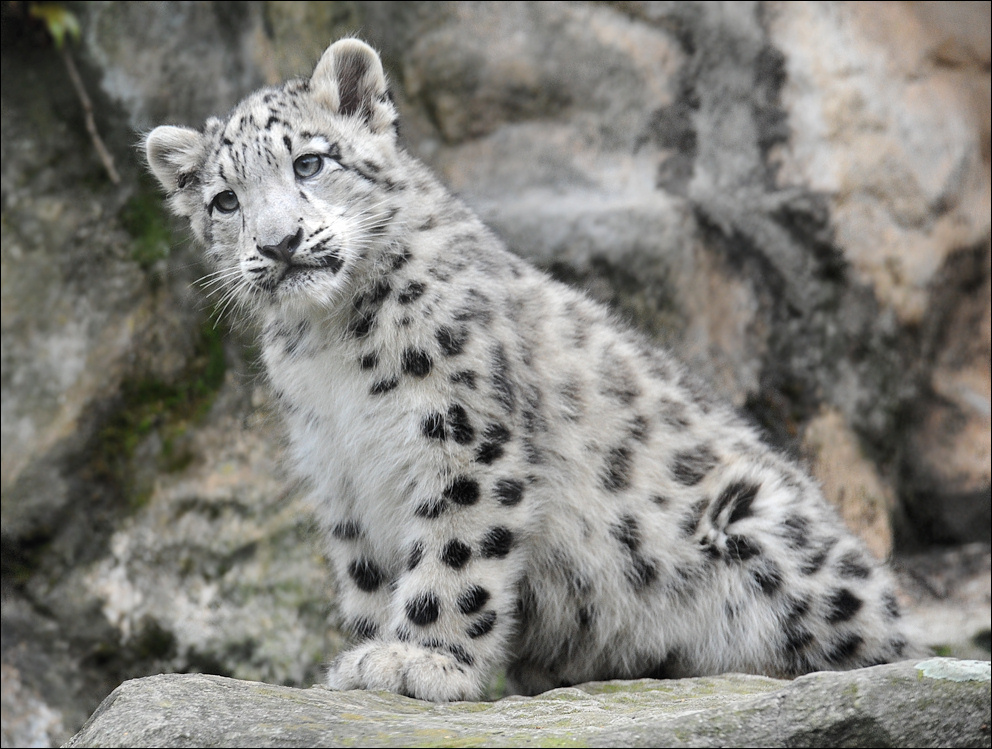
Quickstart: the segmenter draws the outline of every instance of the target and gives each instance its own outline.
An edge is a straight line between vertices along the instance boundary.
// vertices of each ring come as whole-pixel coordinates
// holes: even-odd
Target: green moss
[[[588,742],[577,738],[559,737],[543,737],[538,741],[537,745],[543,747],[571,747],[588,746]],[[529,738],[527,735],[523,738]]]
[[[593,695],[608,695],[628,693],[638,695],[660,691],[664,692],[671,691],[669,682],[665,680],[638,679],[634,680],[617,680],[584,685],[580,687],[584,692]],[[700,682],[696,688],[707,689]]]
[[[100,430],[92,466],[98,477],[116,484],[123,490],[128,506],[135,510],[145,505],[151,495],[151,486],[144,486],[137,480],[133,462],[137,448],[155,433],[159,440],[159,450],[155,458],[158,471],[179,471],[193,460],[192,451],[186,447],[186,434],[189,426],[201,420],[210,410],[216,393],[223,383],[226,370],[222,333],[207,322],[201,326],[198,343],[190,365],[182,377],[173,382],[151,379],[123,382],[120,390],[121,406]]]
[[[168,257],[172,241],[172,234],[168,218],[160,197],[145,184],[126,202],[119,215],[120,224],[132,236],[131,258],[145,270],[149,270],[155,263]]]

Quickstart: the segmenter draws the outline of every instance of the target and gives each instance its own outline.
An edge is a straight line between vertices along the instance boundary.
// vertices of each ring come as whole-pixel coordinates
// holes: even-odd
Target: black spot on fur
[[[432,637],[431,638],[419,640],[418,643],[422,648],[437,651],[445,649],[447,647],[441,640]]]
[[[476,389],[477,374],[470,370],[464,370],[452,374],[449,379],[454,383],[465,385],[467,387],[472,390]]]
[[[785,637],[785,656],[790,665],[786,668],[790,673],[797,674],[807,672],[813,668],[809,662],[809,658],[802,652],[814,641],[814,636],[802,621],[810,611],[810,601],[806,598],[789,599],[783,625],[783,633]]]
[[[541,465],[544,461],[544,452],[530,437],[523,440],[522,446],[525,460],[532,465]]]
[[[825,658],[830,664],[839,665],[850,661],[858,651],[863,642],[863,637],[859,634],[851,633],[838,642],[829,652],[825,653]]]
[[[827,621],[832,624],[836,624],[848,621],[854,617],[863,605],[863,601],[852,593],[849,589],[844,588],[834,592],[829,598],[827,602],[828,606]]]
[[[461,612],[466,615],[472,614],[477,612],[483,608],[490,598],[490,593],[484,588],[478,585],[474,585],[465,591],[458,597],[457,602],[458,607]]]
[[[543,412],[543,392],[537,386],[530,386],[526,388],[524,395],[526,403],[526,407],[523,411],[522,415],[524,422],[524,427],[528,433],[534,433],[547,430],[547,420]]]
[[[628,514],[620,517],[617,523],[613,524],[610,528],[610,534],[630,551],[636,551],[640,548],[641,541],[639,524],[634,516]]]
[[[591,627],[595,617],[595,609],[588,605],[583,605],[578,607],[576,614],[578,624],[581,629],[587,630]]]
[[[367,315],[363,314],[359,314],[356,318],[352,320],[348,327],[348,332],[354,337],[359,339],[368,336],[375,323],[375,315],[371,314]]]
[[[419,626],[426,626],[436,621],[440,614],[440,604],[437,596],[432,593],[428,592],[422,594],[415,598],[406,602],[405,609],[407,618],[413,623]]]
[[[333,537],[340,540],[354,540],[360,535],[361,529],[357,521],[353,520],[346,520],[336,524],[331,531]]]
[[[572,375],[572,378],[559,386],[558,391],[562,404],[561,414],[570,421],[577,422],[580,420],[584,412],[584,405],[581,386]]]
[[[405,266],[411,260],[413,256],[409,248],[405,248],[400,252],[391,256],[391,263],[390,270],[394,272]],[[393,208],[391,215],[387,218],[390,220],[395,216],[397,209]]]
[[[475,460],[483,465],[490,465],[504,455],[505,449],[501,444],[489,442],[484,442],[478,447]]]
[[[366,307],[377,307],[387,298],[391,291],[391,285],[387,280],[383,279],[378,281],[372,289],[357,297],[354,304],[357,309],[362,309]]]
[[[471,556],[471,549],[468,545],[456,539],[449,542],[444,548],[441,555],[441,560],[447,565],[455,569],[459,569],[465,565],[469,560]]]
[[[421,561],[424,553],[424,546],[422,542],[415,542],[411,548],[407,564],[407,569],[411,571],[417,567]]]
[[[497,618],[497,611],[490,610],[485,612],[474,622],[469,626],[466,632],[470,638],[475,639],[489,633],[494,628]]]
[[[885,610],[886,615],[889,619],[893,620],[901,617],[901,610],[898,601],[892,592],[888,591],[883,595],[882,600]]]
[[[865,562],[864,558],[857,551],[850,551],[841,556],[836,565],[837,571],[840,577],[848,579],[867,579],[871,574],[871,569]]]
[[[657,568],[655,563],[638,553],[632,553],[628,565],[624,571],[625,576],[629,583],[636,592],[640,592],[650,585],[657,577]]]
[[[691,422],[686,413],[687,409],[685,404],[665,399],[659,400],[659,413],[663,422],[667,425],[676,429],[685,429],[689,427]],[[667,376],[662,378],[667,380]]]
[[[379,628],[377,624],[368,618],[360,617],[351,622],[349,627],[357,640],[367,640],[374,639],[378,634]]]
[[[744,536],[738,535],[731,535],[727,537],[726,546],[728,555],[731,560],[738,562],[743,562],[761,554],[762,550],[760,545],[756,542]]]
[[[798,549],[806,547],[809,542],[809,522],[807,518],[798,515],[792,514],[783,521],[781,534],[791,549]]]
[[[610,526],[610,533],[626,550],[629,556],[628,562],[624,570],[626,578],[635,591],[641,591],[653,582],[657,576],[657,567],[656,563],[644,557],[639,551],[641,544],[641,531],[637,519],[633,516],[628,514],[620,517],[617,523]]]
[[[363,356],[361,359],[361,368],[364,370],[370,370],[376,368],[378,364],[378,355],[376,352],[372,352]]]
[[[524,489],[524,482],[514,479],[502,479],[496,482],[494,489],[494,493],[499,503],[505,506],[513,506],[518,504],[522,501]]]
[[[384,579],[384,575],[382,571],[372,560],[365,558],[359,558],[351,562],[348,568],[348,573],[359,589],[365,592],[373,592],[380,587]]]
[[[787,621],[784,626],[785,644],[785,650],[790,661],[795,660],[796,655],[802,652],[813,641],[814,637],[807,627],[798,621]]]
[[[811,549],[800,568],[800,572],[804,575],[809,576],[816,574],[824,565],[831,550],[837,542],[836,539],[827,538],[821,540],[816,543],[815,547]]]
[[[675,455],[671,469],[673,479],[684,486],[694,486],[701,482],[705,477],[717,464],[718,458],[707,445],[700,445],[692,449],[680,452]]]
[[[503,444],[509,441],[511,437],[511,433],[503,424],[494,422],[487,425],[483,433],[483,437],[486,441],[498,444]]]
[[[458,477],[444,490],[444,497],[460,505],[466,506],[474,504],[477,502],[480,496],[480,487],[476,480],[465,477]]]
[[[715,545],[713,541],[707,538],[705,538],[700,540],[700,547],[704,554],[710,559],[715,560],[721,558],[723,555],[720,549]]]
[[[621,445],[611,449],[607,454],[601,474],[601,481],[604,488],[611,492],[618,492],[628,488],[631,483],[631,452],[629,446]]]
[[[422,424],[422,432],[425,437],[432,439],[445,440],[447,437],[444,418],[440,413],[433,412],[424,417]]]
[[[380,173],[382,169],[381,165],[375,163],[367,159],[363,159],[360,163],[362,168],[367,172],[372,175],[376,176]]]
[[[630,425],[630,434],[632,438],[642,443],[646,442],[650,432],[650,427],[648,421],[644,416],[638,415],[632,421]]]
[[[412,303],[422,296],[426,289],[425,283],[417,281],[411,281],[398,295],[397,300],[400,304],[407,305]]]
[[[665,508],[669,503],[669,499],[666,497],[659,494],[654,494],[649,497],[650,501],[660,508]]]
[[[399,383],[398,379],[394,377],[376,382],[371,386],[369,391],[370,395],[381,395],[391,391],[397,387]]]
[[[310,329],[310,323],[306,320],[297,325],[295,329],[291,330],[280,330],[280,335],[285,337],[284,353],[288,357],[295,358],[300,351],[305,338],[308,334]]]
[[[488,465],[501,457],[504,453],[503,445],[510,440],[511,435],[508,429],[500,423],[491,423],[486,428],[483,433],[484,442],[479,446],[476,456],[476,461]]]
[[[514,539],[513,534],[508,528],[502,526],[498,526],[489,530],[480,543],[480,552],[483,557],[488,558],[501,558],[506,556],[509,552],[513,544]]]
[[[787,602],[786,617],[789,620],[797,620],[804,617],[809,613],[811,606],[811,602],[808,597],[798,598],[790,597]]]
[[[727,524],[727,526],[752,515],[751,506],[760,487],[750,482],[738,481],[726,486],[711,508],[711,516],[715,524],[720,514],[728,507],[732,508]]]
[[[470,667],[474,664],[474,660],[470,654],[461,646],[456,644],[448,644],[444,649],[448,652],[458,661],[464,665]]]
[[[682,519],[679,525],[680,531],[682,536],[687,538],[694,535],[705,512],[707,501],[704,499],[696,502],[689,513]]]
[[[430,373],[432,366],[432,362],[429,356],[424,351],[410,348],[404,351],[402,357],[402,368],[405,373],[411,376],[419,378],[425,377]]]
[[[454,403],[449,409],[447,415],[447,423],[451,438],[457,443],[463,445],[471,443],[474,438],[474,430],[469,420],[468,415],[463,406]]]
[[[435,519],[440,516],[448,509],[448,505],[442,498],[438,497],[426,501],[420,504],[414,511],[416,516],[425,519]]]
[[[780,589],[783,582],[783,577],[781,571],[775,563],[770,560],[765,560],[765,563],[761,566],[751,570],[752,577],[766,595],[772,596]]]
[[[491,383],[497,399],[506,413],[513,413],[516,408],[516,390],[511,379],[509,362],[504,349],[501,345],[495,348],[492,354],[492,364]]]
[[[444,355],[449,357],[461,354],[468,339],[468,332],[466,328],[462,327],[455,331],[448,327],[441,327],[435,333],[436,339]]]

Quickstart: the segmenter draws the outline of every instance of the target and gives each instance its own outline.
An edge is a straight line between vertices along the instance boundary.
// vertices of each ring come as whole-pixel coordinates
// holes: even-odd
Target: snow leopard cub
[[[851,668],[899,658],[906,647],[890,577],[843,527],[805,472],[764,445],[752,427],[701,392],[675,360],[614,321],[607,309],[516,258],[397,141],[395,114],[378,54],[356,39],[330,45],[310,78],[255,92],[223,119],[209,119],[203,130],[159,126],[145,140],[149,166],[205,247],[230,303],[259,320],[264,363],[289,430],[291,467],[304,480],[339,580],[339,605],[358,644],[335,659],[326,680],[329,687],[383,689],[433,701],[475,699],[494,672],[505,667],[512,687],[525,693],[596,679],[703,675],[726,671],[794,675],[818,669]]]

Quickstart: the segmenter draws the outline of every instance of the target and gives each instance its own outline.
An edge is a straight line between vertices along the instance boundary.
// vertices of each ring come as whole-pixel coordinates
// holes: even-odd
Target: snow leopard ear
[[[311,89],[317,101],[337,113],[345,116],[360,115],[368,126],[375,132],[381,132],[393,126],[396,118],[396,111],[388,95],[388,87],[380,58],[373,48],[357,39],[350,38],[338,41],[327,48],[316,67],[310,81]]]
[[[145,139],[144,145],[147,162],[153,174],[167,192],[171,194],[185,187],[195,175],[200,164],[205,137],[199,132],[189,128],[169,126],[161,126],[154,129]]]

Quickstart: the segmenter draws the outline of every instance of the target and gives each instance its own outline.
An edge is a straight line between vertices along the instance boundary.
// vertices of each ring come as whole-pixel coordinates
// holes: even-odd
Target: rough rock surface
[[[740,674],[670,681],[600,682],[551,691],[532,698],[511,697],[492,703],[431,704],[387,693],[301,690],[199,675],[163,675],[127,682],[110,695],[67,747],[114,746],[196,747],[415,746],[775,746],[980,747],[990,745],[990,670],[987,662],[933,658],[841,673],[817,673],[788,682]]]
[[[72,3],[84,33],[73,49],[100,128],[124,179],[111,186],[89,141],[80,105],[43,28],[23,16],[24,3],[3,3],[0,93],[2,216],[2,644],[2,745],[52,745],[65,740],[120,681],[157,672],[200,671],[307,687],[340,645],[327,572],[279,469],[279,439],[250,347],[193,282],[202,272],[182,230],[168,220],[136,157],[139,133],[161,122],[196,125],[261,84],[308,72],[330,39],[357,32],[382,49],[402,115],[404,139],[522,255],[606,301],[660,342],[672,345],[726,398],[741,406],[783,448],[802,455],[846,519],[880,557],[896,550],[906,603],[929,645],[962,657],[989,658],[990,578],[990,13],[988,3],[464,3],[389,2]]]

